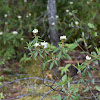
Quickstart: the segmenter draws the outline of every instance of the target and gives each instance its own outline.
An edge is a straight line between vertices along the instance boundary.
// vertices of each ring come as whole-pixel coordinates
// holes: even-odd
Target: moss
[[[33,97],[35,96],[28,96],[21,99],[17,99],[20,100],[40,100],[41,96]],[[53,99],[45,98],[42,100],[51,100]]]
[[[25,69],[25,73],[33,76],[34,77],[42,77],[42,73],[40,72],[42,72],[40,66],[39,67],[39,62],[36,60],[32,60],[31,65],[30,66],[26,66]],[[43,81],[32,79],[30,80],[32,84],[33,83],[35,82],[39,84]]]
[[[39,85],[34,88],[32,93],[35,94],[42,94],[42,95],[49,91],[51,88],[47,87],[46,87],[43,85]],[[41,100],[39,99],[43,96],[37,95],[32,95],[28,96],[18,99],[19,100]],[[51,97],[57,94],[55,91],[51,91],[53,92],[49,92],[51,93],[45,96],[48,96],[43,98],[45,99],[42,100],[51,100],[51,99],[47,97]],[[23,90],[22,89],[22,91],[23,91]],[[27,94],[27,93],[26,92],[26,94]]]
[[[29,79],[29,81],[28,79],[26,83],[26,80],[21,83],[21,84],[25,86],[26,85],[33,84],[33,87],[35,84],[35,88],[34,86],[33,89],[31,87],[22,89],[20,92],[22,94],[34,93],[32,94],[36,93],[34,94],[44,94],[50,90],[51,90],[51,88],[44,86],[42,81],[40,80],[33,79]],[[32,75],[34,78],[34,76],[39,77],[43,78],[42,77],[42,73],[40,65],[39,67],[40,63],[36,60],[32,60],[32,62],[30,66],[26,66],[25,69],[25,73],[28,74]],[[35,95],[29,95],[31,96],[26,96],[22,98],[18,99],[19,100],[41,100],[39,99],[43,96]],[[46,96],[50,97],[55,96],[53,95],[57,93],[53,91],[51,93]],[[51,71],[46,70],[44,73],[44,77],[46,74],[51,74]],[[46,97],[42,100],[51,100],[51,99]]]
[[[46,77],[47,74],[51,74],[52,76],[52,72],[49,70],[45,70],[44,72],[42,75],[42,72],[40,64],[38,60],[35,60],[33,59],[30,66],[27,66],[23,69],[25,69],[25,73],[33,76],[34,77],[38,77],[43,78],[43,75],[44,73],[44,77]],[[34,83],[39,84],[43,83],[43,81],[34,79],[29,80],[32,82],[30,83],[32,83],[36,82]],[[50,77],[47,78],[50,79]]]
[[[39,62],[36,60],[32,60],[31,65],[26,67],[25,70],[26,73],[29,74],[40,77],[41,75],[41,69],[39,65]]]

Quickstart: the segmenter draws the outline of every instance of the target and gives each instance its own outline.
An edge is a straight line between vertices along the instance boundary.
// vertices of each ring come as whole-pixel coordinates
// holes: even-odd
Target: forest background
[[[55,55],[59,58],[59,62],[57,59],[57,62],[53,63],[51,61],[50,65],[43,65],[44,67],[46,66],[50,66],[46,69],[45,76],[52,80],[53,75],[51,71],[51,70],[54,71],[59,65],[59,68],[63,62],[63,67],[66,63],[65,62],[70,60],[69,64],[78,64],[74,61],[78,60],[80,63],[80,58],[78,59],[75,54],[77,53],[77,56],[81,56],[82,64],[85,60],[86,55],[93,57],[92,60],[93,66],[94,62],[96,65],[95,69],[99,70],[100,64],[100,0],[71,0],[73,1],[67,0],[18,0],[0,0],[0,71],[0,84],[1,88],[0,91],[1,95],[0,99],[4,99],[4,100],[11,97],[12,98],[21,98],[18,93],[17,97],[14,92],[13,93],[10,86],[10,93],[9,91],[10,96],[8,96],[7,91],[9,90],[6,86],[6,81],[9,86],[9,81],[13,82],[13,90],[17,88],[18,86],[19,90],[17,92],[24,86],[25,82],[23,82],[23,84],[16,83],[15,79],[16,80],[22,79],[26,77],[31,77],[29,76],[24,76],[30,74],[37,77],[41,77],[43,73],[41,75],[41,67],[36,70],[35,67],[40,65],[39,64],[38,59],[37,60],[38,53],[33,49],[36,49],[34,45],[37,42],[44,41],[48,42],[49,46],[48,47],[53,50],[52,51],[48,51],[49,53],[53,52],[53,54],[55,54],[50,56],[55,57]],[[65,58],[61,56],[60,48],[61,44],[60,40],[60,36],[66,36],[67,39],[64,42],[68,49],[68,55],[67,54]],[[97,85],[95,85],[96,92],[90,95],[91,96],[88,95],[89,98],[93,98],[98,99],[98,91],[100,91],[100,87]],[[67,79],[66,74],[67,69],[65,69],[65,73],[61,70],[63,69],[58,69],[62,71],[56,73],[60,73],[62,72],[64,75],[61,75],[61,78],[64,83],[60,84],[65,86],[65,80]],[[60,98],[64,99],[64,97],[67,93],[62,89],[65,93],[65,94],[60,94],[60,96],[58,95],[52,98],[59,98],[56,100],[60,100]],[[39,84],[38,87],[41,87],[42,82],[34,80],[35,81],[34,83],[32,79],[30,83]],[[38,39],[34,37],[34,29],[36,29],[39,31],[37,33]],[[94,76],[97,76],[97,81],[98,81],[96,84],[98,84],[99,80],[100,76],[99,72]],[[55,19],[51,20],[50,19],[51,15],[49,15],[49,13],[53,14],[54,12],[53,18]],[[49,12],[50,11],[50,6],[55,8],[55,13],[53,9]],[[42,50],[39,54],[39,56],[42,57]],[[86,91],[91,91],[89,86]],[[73,55],[71,55],[70,51],[74,51]],[[40,61],[41,61],[45,59],[39,57]],[[91,71],[89,75],[91,79],[92,73]],[[74,75],[72,77],[76,74],[74,69],[73,70]],[[29,87],[29,92],[33,93]],[[67,53],[63,50],[64,51],[62,55]],[[34,58],[37,59],[35,62]],[[30,70],[35,70],[31,72],[30,71]],[[61,63],[60,65],[56,63]],[[77,89],[75,93],[78,92]],[[43,80],[45,79],[42,76]],[[40,100],[38,99],[33,99],[36,100]],[[57,47],[53,47],[53,45],[55,46]],[[66,78],[63,80],[62,78]],[[50,85],[46,87],[50,87]],[[24,97],[22,94],[23,94],[19,93]],[[44,60],[48,60],[48,57],[47,59]],[[39,71],[39,74],[35,74],[38,73]],[[69,68],[69,66],[66,67]],[[41,38],[42,40],[39,39]],[[53,51],[54,48],[54,53]],[[29,85],[28,83],[27,86]],[[70,97],[69,95],[68,98]],[[31,97],[34,98],[36,97]]]

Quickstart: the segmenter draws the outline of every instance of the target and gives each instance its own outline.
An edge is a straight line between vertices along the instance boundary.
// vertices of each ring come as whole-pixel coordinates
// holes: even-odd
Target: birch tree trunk
[[[56,17],[57,13],[56,6],[56,0],[48,0],[47,8],[48,12],[48,16],[49,26],[50,38],[50,42],[53,43],[54,46],[58,47],[59,37],[59,35],[56,29]]]

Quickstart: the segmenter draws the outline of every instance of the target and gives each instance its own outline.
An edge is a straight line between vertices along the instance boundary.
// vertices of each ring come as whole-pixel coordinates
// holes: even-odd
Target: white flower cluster
[[[40,46],[39,43],[36,42],[34,45],[35,47],[42,46],[44,47],[42,48],[47,48],[47,45],[48,43],[44,41],[43,43],[42,41]]]
[[[31,16],[31,13],[29,13],[29,16]]]
[[[27,18],[30,16],[26,15]]]
[[[25,39],[23,38],[19,39],[22,41]]]
[[[3,35],[3,32],[0,32],[0,35]]]
[[[60,40],[66,40],[67,39],[66,36],[60,36]]]
[[[88,6],[90,3],[88,0],[87,2]]]
[[[87,60],[91,60],[91,56],[90,58],[87,54],[86,59]]]
[[[35,29],[31,32],[35,33],[38,33],[38,29]]]
[[[45,42],[41,42],[41,46],[40,44],[36,42],[34,45],[35,47],[42,46],[44,47],[42,48],[47,48],[47,45],[48,43],[44,41]],[[35,33],[38,33],[38,29],[35,29],[31,32]]]
[[[7,23],[9,22],[5,22],[5,25],[9,24]]]
[[[68,13],[69,11],[67,8],[66,12]]]
[[[28,0],[24,0],[25,4],[27,1]]]
[[[30,12],[28,15],[26,15],[27,18],[32,15],[31,14]]]
[[[56,18],[59,18],[58,14],[57,16],[56,14]]]
[[[70,5],[74,4],[72,3],[74,2],[70,2]]]
[[[53,26],[56,24],[53,22],[52,25]]]
[[[36,42],[34,45],[36,47],[40,46],[39,43]]]
[[[18,18],[19,19],[21,19],[23,17],[19,15]]]
[[[78,25],[80,23],[77,21],[75,21],[75,24]]]
[[[47,45],[48,43],[44,41],[45,42],[41,42],[41,46],[44,46],[42,47],[47,48]]]
[[[15,35],[17,35],[19,33],[16,31],[11,32]]]
[[[5,19],[8,15],[6,14],[4,15]]]

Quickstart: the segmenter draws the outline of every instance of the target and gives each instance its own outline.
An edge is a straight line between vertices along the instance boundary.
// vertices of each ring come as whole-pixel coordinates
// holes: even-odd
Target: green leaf
[[[89,77],[92,78],[91,74],[92,73],[88,72]]]
[[[89,87],[88,87],[83,91],[85,92],[89,91]]]
[[[0,85],[2,85],[2,82],[0,82]]]
[[[65,96],[63,100],[69,100],[69,96],[66,96],[66,98]],[[71,100],[71,99],[70,98],[70,100]]]
[[[92,80],[92,84],[95,84],[95,80],[93,78]]]
[[[87,79],[83,79],[87,82],[89,82],[89,80]]]
[[[76,97],[74,95],[70,95],[72,96],[70,97],[75,99]],[[72,98],[71,100],[73,100]]]
[[[94,56],[97,56],[96,52],[92,52]]]
[[[59,61],[62,55],[62,52],[60,51],[58,55],[58,59]]]
[[[4,97],[2,91],[0,94],[0,99],[3,99]]]
[[[78,88],[77,87],[74,91],[74,93],[78,92]]]
[[[43,57],[41,53],[40,52],[39,54],[42,59]]]
[[[81,38],[80,38],[76,40],[75,43],[78,42],[78,43],[84,40]]]
[[[81,83],[81,79],[80,79],[77,84]]]
[[[64,75],[62,78],[62,81],[65,82],[66,82],[67,76],[68,75]]]
[[[46,63],[41,64],[43,65],[43,71],[45,69],[46,65]]]
[[[88,49],[92,47],[92,45],[90,45],[89,44]]]
[[[61,70],[61,75],[63,75],[64,74],[64,70],[63,72],[64,67],[59,67],[58,71],[59,70]]]
[[[34,55],[35,60],[38,54],[37,50],[34,54]]]
[[[89,23],[88,22],[88,26],[91,28],[95,28],[95,26],[93,24]]]
[[[69,71],[69,69],[67,68],[69,68],[71,64],[67,64],[65,67],[65,71]]]
[[[60,50],[60,47],[59,47],[55,49],[52,53],[55,53]]]
[[[72,14],[70,11],[69,13],[70,17]]]
[[[33,89],[31,88],[29,88],[29,92],[32,93],[33,91]]]
[[[87,69],[86,67],[82,73],[82,76],[84,76]]]
[[[63,48],[63,53],[66,54],[67,53],[65,48]]]
[[[53,61],[50,65],[49,69],[51,70],[54,64],[54,63]]]
[[[67,64],[65,67],[61,67],[57,70],[61,70],[61,74],[62,76],[65,72],[66,75],[67,71],[69,71],[68,67],[69,68],[71,64]]]
[[[56,60],[55,59],[55,63],[58,67],[58,64]]]
[[[78,96],[80,95],[76,96],[74,100],[79,100],[80,96]]]
[[[70,47],[71,50],[75,49],[78,45],[75,43],[73,43]]]
[[[60,81],[56,84],[60,86],[64,84],[62,83],[64,82]]]
[[[82,34],[83,38],[85,36],[83,31]]]
[[[67,58],[71,60],[71,57],[67,54],[66,53]]]
[[[77,13],[77,10],[74,10],[71,12],[76,13]]]
[[[95,48],[98,54],[99,56],[100,54],[100,48],[96,48],[98,47]]]
[[[57,95],[55,96],[52,97],[52,98],[57,100],[61,100],[61,96]]]
[[[30,58],[26,56],[26,54],[24,54],[24,56],[20,59],[20,63],[23,62],[25,63],[26,62],[32,59],[30,59]]]
[[[70,25],[72,27],[74,27],[74,25],[72,21]]]
[[[93,66],[89,65],[92,70],[96,71],[96,70]]]
[[[49,49],[55,49],[56,47],[51,44],[48,43],[47,46]]]
[[[0,80],[2,80],[2,77],[0,77]]]
[[[95,86],[96,90],[100,91],[100,86]]]

